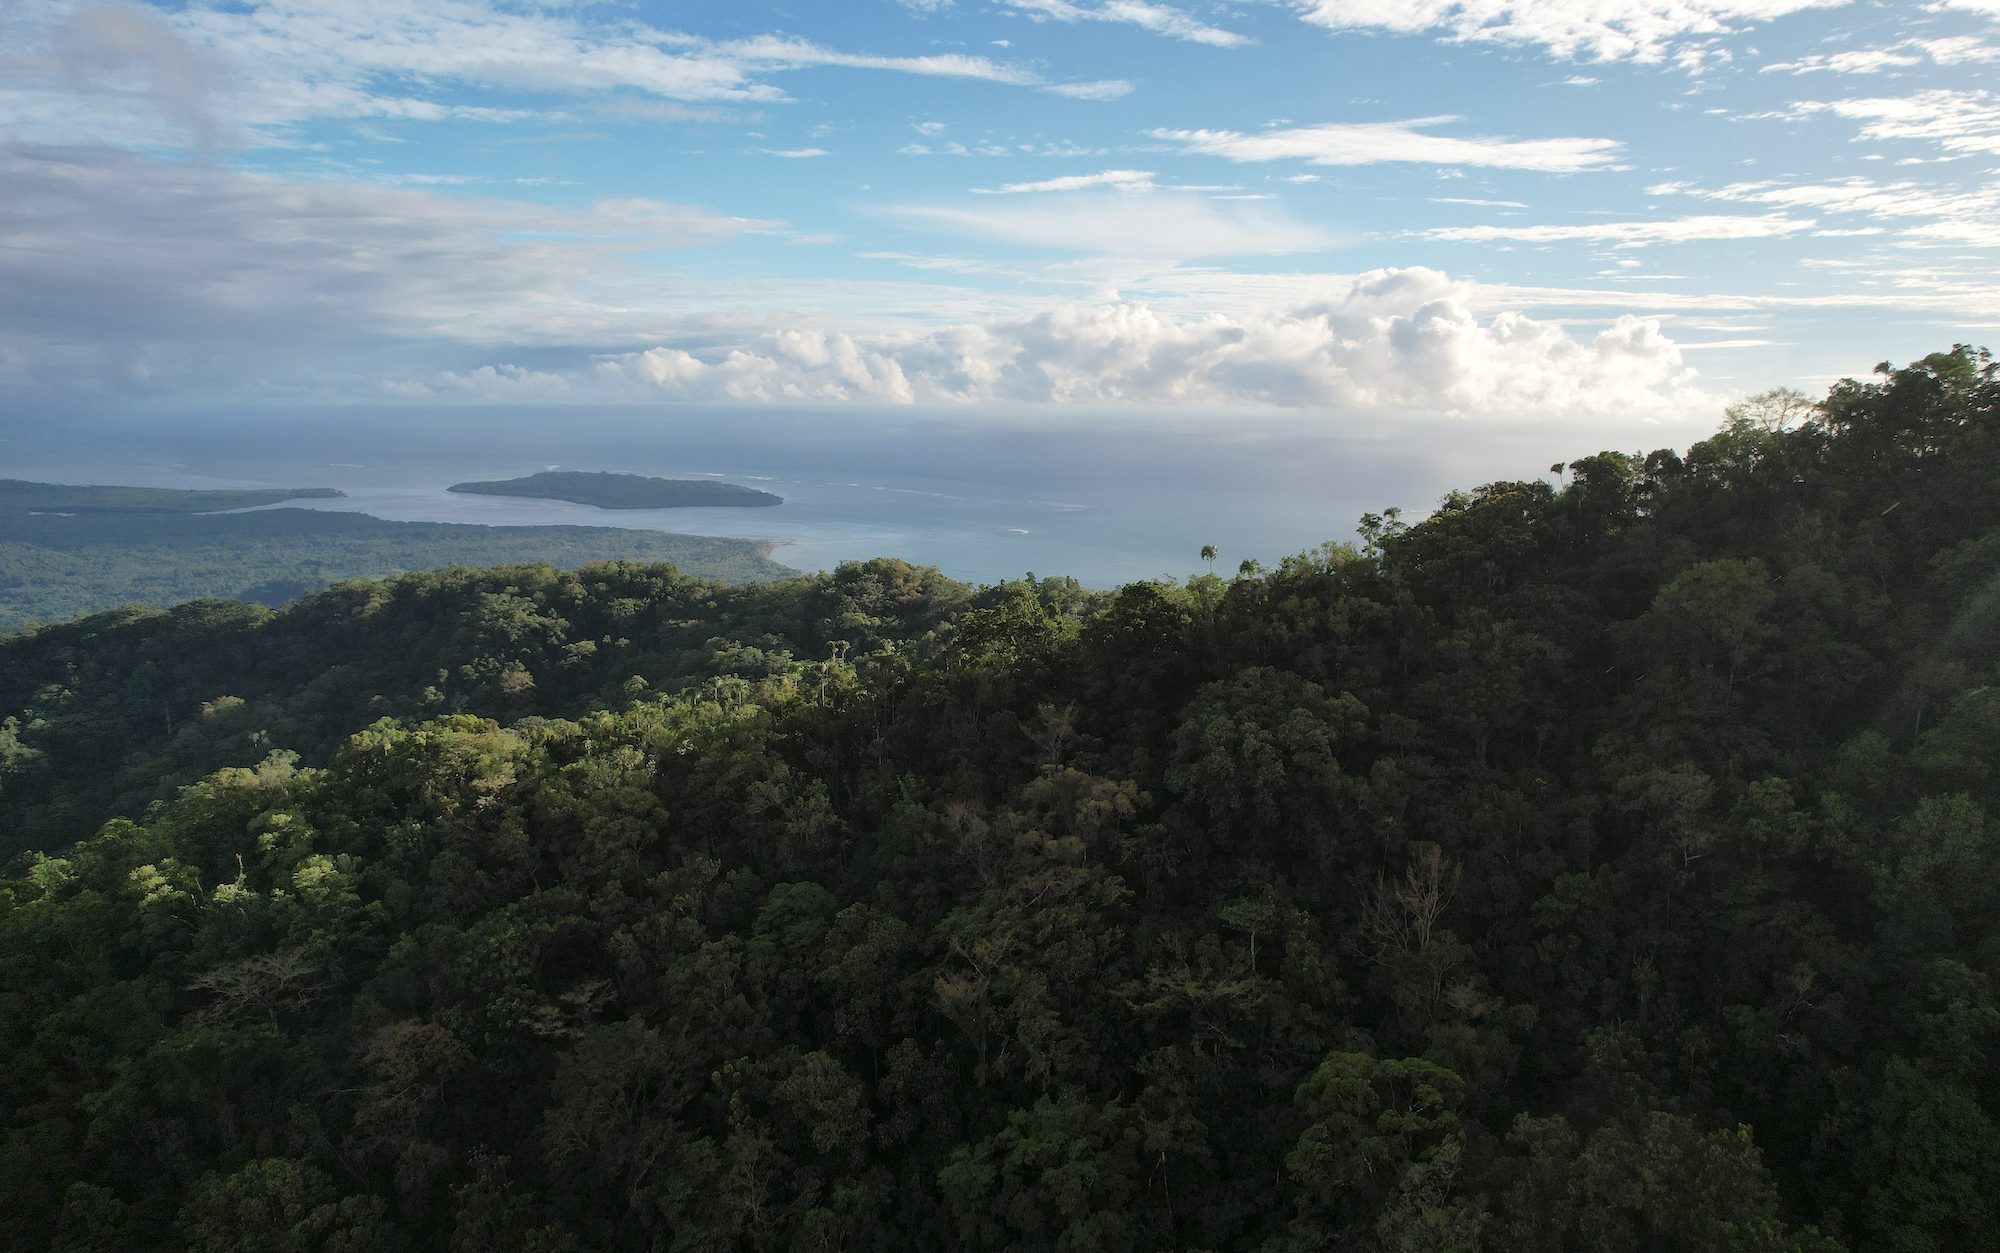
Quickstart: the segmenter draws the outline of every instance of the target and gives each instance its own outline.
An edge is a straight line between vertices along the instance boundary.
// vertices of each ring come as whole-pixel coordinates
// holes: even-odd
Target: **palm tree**
[[[1218,556],[1216,547],[1212,544],[1206,544],[1201,547],[1199,557],[1207,564],[1212,567]]]

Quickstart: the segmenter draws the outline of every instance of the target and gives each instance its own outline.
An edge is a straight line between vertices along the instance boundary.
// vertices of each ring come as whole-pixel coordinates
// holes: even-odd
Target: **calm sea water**
[[[1062,414],[1060,420],[845,412],[830,416],[703,410],[373,410],[161,415],[14,425],[0,434],[0,477],[151,486],[332,486],[347,493],[343,499],[299,503],[306,507],[360,511],[389,519],[490,524],[593,524],[772,540],[777,560],[808,570],[881,554],[937,566],[953,577],[985,583],[1026,573],[1072,575],[1093,586],[1200,572],[1200,547],[1215,544],[1225,573],[1248,557],[1267,564],[1327,540],[1350,540],[1359,514],[1393,505],[1420,516],[1449,488],[1544,473],[1551,461],[1608,446],[1654,446],[1674,441],[1638,429],[1621,438],[1536,427],[1500,432],[1449,421],[1337,426],[1307,418],[1174,418]],[[555,467],[682,477],[712,476],[776,492],[786,503],[763,509],[604,510],[562,502],[452,494],[444,488],[465,479],[503,478]]]

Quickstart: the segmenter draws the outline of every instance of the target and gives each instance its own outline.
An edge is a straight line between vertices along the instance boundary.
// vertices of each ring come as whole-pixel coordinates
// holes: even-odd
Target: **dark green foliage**
[[[715,480],[674,480],[631,474],[604,472],[546,471],[508,480],[463,482],[448,487],[449,492],[554,499],[612,509],[641,509],[730,506],[767,507],[784,503],[780,495]]]
[[[770,586],[724,587],[645,565],[455,571],[335,587],[282,612],[215,602],[111,614],[0,641],[0,823],[20,853],[0,886],[0,1175],[11,1187],[3,1249],[957,1249],[1161,1251],[1934,1251],[1996,1248],[2000,1186],[2000,382],[1984,357],[1962,349],[1834,392],[1790,430],[1747,411],[1688,453],[1584,458],[1561,487],[1511,482],[1456,495],[1422,524],[1371,516],[1362,551],[1330,546],[1264,573],[1090,593],[1056,580],[971,590],[895,561]]]
[[[734,580],[774,579],[796,573],[768,558],[768,545],[757,541],[602,527],[550,526],[490,527],[458,524],[394,522],[347,512],[282,509],[233,514],[102,512],[60,516],[0,510],[0,632],[131,604],[167,605],[199,597],[218,597],[278,606],[342,579],[383,577],[404,571],[528,562],[575,566],[597,561],[670,562],[698,577]]]

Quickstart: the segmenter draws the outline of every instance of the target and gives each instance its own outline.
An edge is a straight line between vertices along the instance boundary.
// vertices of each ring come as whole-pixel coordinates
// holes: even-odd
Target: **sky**
[[[813,410],[1280,412],[1337,425],[1411,414],[1476,421],[1688,422],[1775,384],[1819,391],[1836,378],[2000,333],[2000,0],[1889,4],[1799,0],[830,0],[807,4],[423,0],[203,0],[166,4],[8,0],[0,6],[0,419],[202,405],[741,404]]]

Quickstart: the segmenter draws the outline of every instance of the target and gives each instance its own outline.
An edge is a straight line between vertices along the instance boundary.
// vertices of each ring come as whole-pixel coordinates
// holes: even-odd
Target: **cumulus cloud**
[[[1571,225],[1487,225],[1439,228],[1419,232],[1422,238],[1453,242],[1487,242],[1505,240],[1542,243],[1559,242],[1586,242],[1621,247],[1638,247],[1663,243],[1770,238],[1798,233],[1816,225],[1812,219],[1798,220],[1778,213],[1757,216],[1707,215],[1650,221],[1597,222]]]
[[[603,356],[570,380],[608,397],[678,401],[915,403],[919,402],[1126,403],[1325,408],[1336,412],[1401,410],[1468,415],[1568,415],[1671,416],[1712,409],[1715,403],[1656,320],[1622,316],[1593,336],[1575,337],[1559,324],[1508,311],[1481,318],[1464,300],[1473,286],[1421,268],[1370,272],[1321,301],[1264,316],[1172,315],[1141,301],[1063,306],[1028,316],[868,338],[810,328],[783,332],[724,349],[701,352],[664,346]],[[496,372],[441,380],[437,388],[498,400],[551,385],[548,379]]]
[[[1348,166],[1387,163],[1414,163],[1566,173],[1613,167],[1620,149],[1618,141],[1599,138],[1564,138],[1521,140],[1487,137],[1453,137],[1426,133],[1426,129],[1461,121],[1460,117],[1444,116],[1380,123],[1334,123],[1247,133],[1225,130],[1155,129],[1153,137],[1178,143],[1188,152],[1219,156],[1235,162],[1302,161],[1315,165]]]
[[[1439,32],[1448,40],[1493,42],[1540,47],[1557,58],[1614,61],[1698,63],[1702,49],[1689,43],[1725,35],[1746,26],[1814,8],[1839,7],[1849,0],[1293,0],[1303,20],[1335,30],[1373,30],[1404,34]]]
[[[764,336],[752,347],[731,349],[707,361],[681,349],[660,347],[605,358],[592,370],[593,382],[655,399],[751,401],[863,401],[907,405],[917,396],[894,355],[864,349],[846,334],[809,330],[786,330]]]

